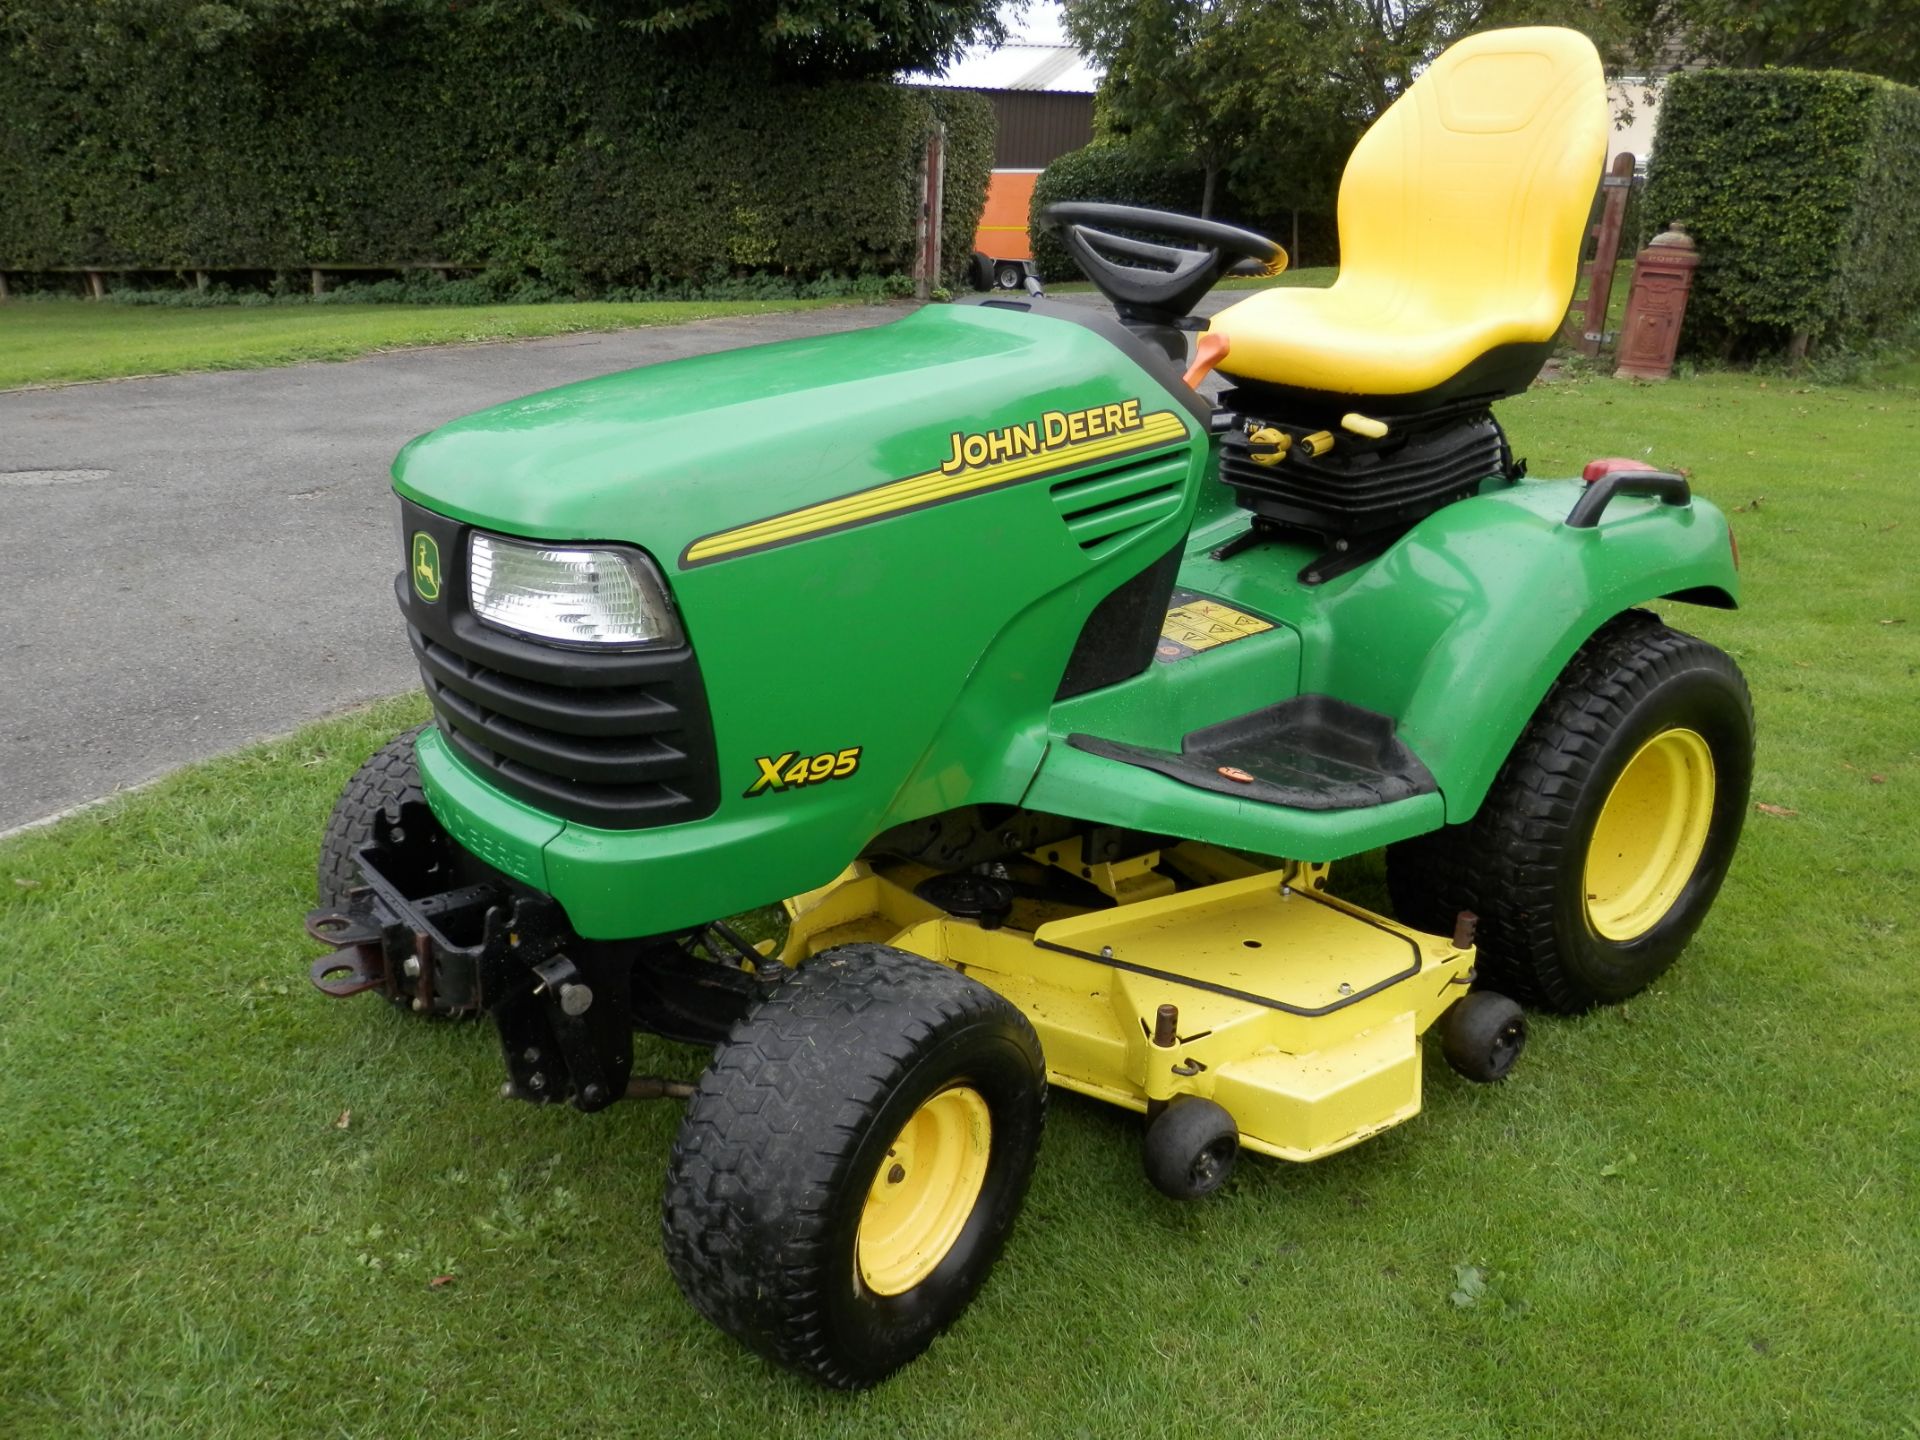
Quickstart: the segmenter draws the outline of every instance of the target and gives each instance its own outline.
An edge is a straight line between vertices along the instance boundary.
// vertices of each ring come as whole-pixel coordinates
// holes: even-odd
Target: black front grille
[[[466,548],[470,528],[403,501],[405,537],[425,529],[437,542],[444,570],[441,598],[424,602],[404,572],[396,583],[412,645],[440,728],[461,759],[496,786],[558,817],[609,829],[634,829],[703,818],[718,805],[718,776],[704,684],[690,648],[604,654],[536,643],[482,624],[467,607]]]

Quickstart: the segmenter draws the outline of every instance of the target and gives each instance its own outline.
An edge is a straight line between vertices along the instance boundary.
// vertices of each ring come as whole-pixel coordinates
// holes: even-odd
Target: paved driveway
[[[895,306],[717,320],[668,328],[406,352],[351,361],[0,394],[0,832],[362,701],[419,684],[389,590],[398,552],[387,465],[405,440],[452,417],[541,388],[676,357],[880,323],[903,312]]]
[[[554,385],[681,356],[884,323],[905,307],[865,307],[711,321],[666,328],[404,352],[344,362],[0,393],[0,833],[366,700],[412,689],[419,681],[390,593],[399,545],[387,466],[404,441],[455,416]],[[1208,315],[1239,296],[1206,297],[1195,312]],[[1062,298],[1098,307],[1100,297],[1083,293]]]

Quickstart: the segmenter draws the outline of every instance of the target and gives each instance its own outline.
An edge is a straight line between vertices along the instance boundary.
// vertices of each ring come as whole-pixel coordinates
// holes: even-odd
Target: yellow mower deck
[[[1032,853],[1027,859],[1089,880],[1117,902],[1112,908],[1084,909],[1019,899],[998,929],[956,917],[913,893],[934,871],[905,862],[857,862],[830,884],[786,902],[792,926],[780,959],[793,966],[830,947],[857,941],[882,942],[951,966],[1006,996],[1024,1012],[1042,1039],[1051,1083],[1137,1110],[1182,1094],[1210,1098],[1231,1113],[1245,1148],[1300,1162],[1334,1153],[1416,1114],[1421,1102],[1420,1034],[1467,992],[1475,950],[1395,923],[1324,893],[1326,867],[1292,863],[1270,870],[1227,852],[1194,843],[1112,864],[1083,864],[1078,839]],[[1170,1043],[1154,1044],[1161,1006],[1177,1010]],[[1156,868],[1162,860],[1195,884],[1182,890]]]

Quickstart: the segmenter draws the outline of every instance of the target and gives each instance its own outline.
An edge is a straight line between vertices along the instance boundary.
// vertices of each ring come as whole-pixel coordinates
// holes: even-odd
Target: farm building
[[[1093,134],[1093,101],[1102,73],[1096,62],[1076,48],[1061,29],[1058,6],[1038,3],[1009,21],[1009,41],[996,47],[971,47],[941,74],[919,73],[903,77],[903,84],[975,91],[989,99],[998,125],[994,165],[985,209],[975,237],[977,280],[1015,289],[1020,283],[1031,255],[1027,231],[1029,204],[1037,176],[1053,160],[1090,142]]]

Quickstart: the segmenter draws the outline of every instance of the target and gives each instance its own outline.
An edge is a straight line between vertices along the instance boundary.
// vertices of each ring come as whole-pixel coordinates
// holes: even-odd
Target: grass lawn
[[[1324,288],[1332,284],[1338,273],[1338,267],[1327,266],[1285,271],[1277,277],[1257,276],[1226,277],[1215,283],[1210,291],[1234,291],[1282,287]],[[1070,281],[1046,284],[1047,294],[1095,293],[1096,287],[1088,281]]]
[[[77,300],[36,300],[0,305],[0,390],[24,386],[197,370],[254,368],[314,360],[340,360],[386,349],[683,323],[694,320],[816,308],[845,301],[581,303],[463,307],[430,305],[354,304],[184,308],[125,305]]]
[[[1609,333],[1617,333],[1623,320],[1630,291],[1634,260],[1629,256],[1617,261],[1608,297],[1607,315],[1603,329]],[[1572,313],[1567,328],[1568,332],[1577,332],[1584,321],[1586,303],[1591,291],[1591,277],[1583,271],[1576,281],[1571,309]]]
[[[1338,274],[1338,267],[1328,266],[1283,271],[1278,277],[1255,276],[1245,277],[1229,276],[1216,283],[1212,290],[1241,290],[1285,287],[1324,288],[1331,285]]]
[[[370,999],[329,1002],[305,984],[315,841],[335,791],[363,754],[424,711],[406,698],[174,776],[149,791],[0,845],[0,1433],[27,1437],[648,1435],[855,1436],[1834,1436],[1920,1434],[1920,617],[1912,557],[1920,519],[1909,459],[1920,446],[1920,400],[1911,389],[1822,388],[1720,375],[1648,387],[1597,379],[1550,385],[1502,408],[1517,447],[1545,475],[1612,453],[1689,466],[1700,489],[1735,510],[1749,606],[1735,615],[1670,606],[1672,619],[1730,649],[1751,677],[1761,726],[1756,811],[1720,904],[1675,972],[1631,1004],[1575,1021],[1544,1019],[1510,1083],[1477,1090],[1430,1063],[1425,1114],[1355,1150],[1305,1169],[1249,1159],[1221,1197],[1186,1208],[1158,1199],[1139,1174],[1136,1118],[1058,1094],[1035,1187],[1009,1250],[979,1303],[923,1360],[874,1393],[844,1398],[771,1370],[694,1317],[659,1258],[656,1204],[678,1106],[636,1102],[592,1118],[505,1102],[487,1028],[415,1023]],[[703,1061],[694,1049],[643,1040],[637,1068],[692,1077]],[[1347,892],[1377,899],[1378,869],[1366,860],[1334,870]]]

